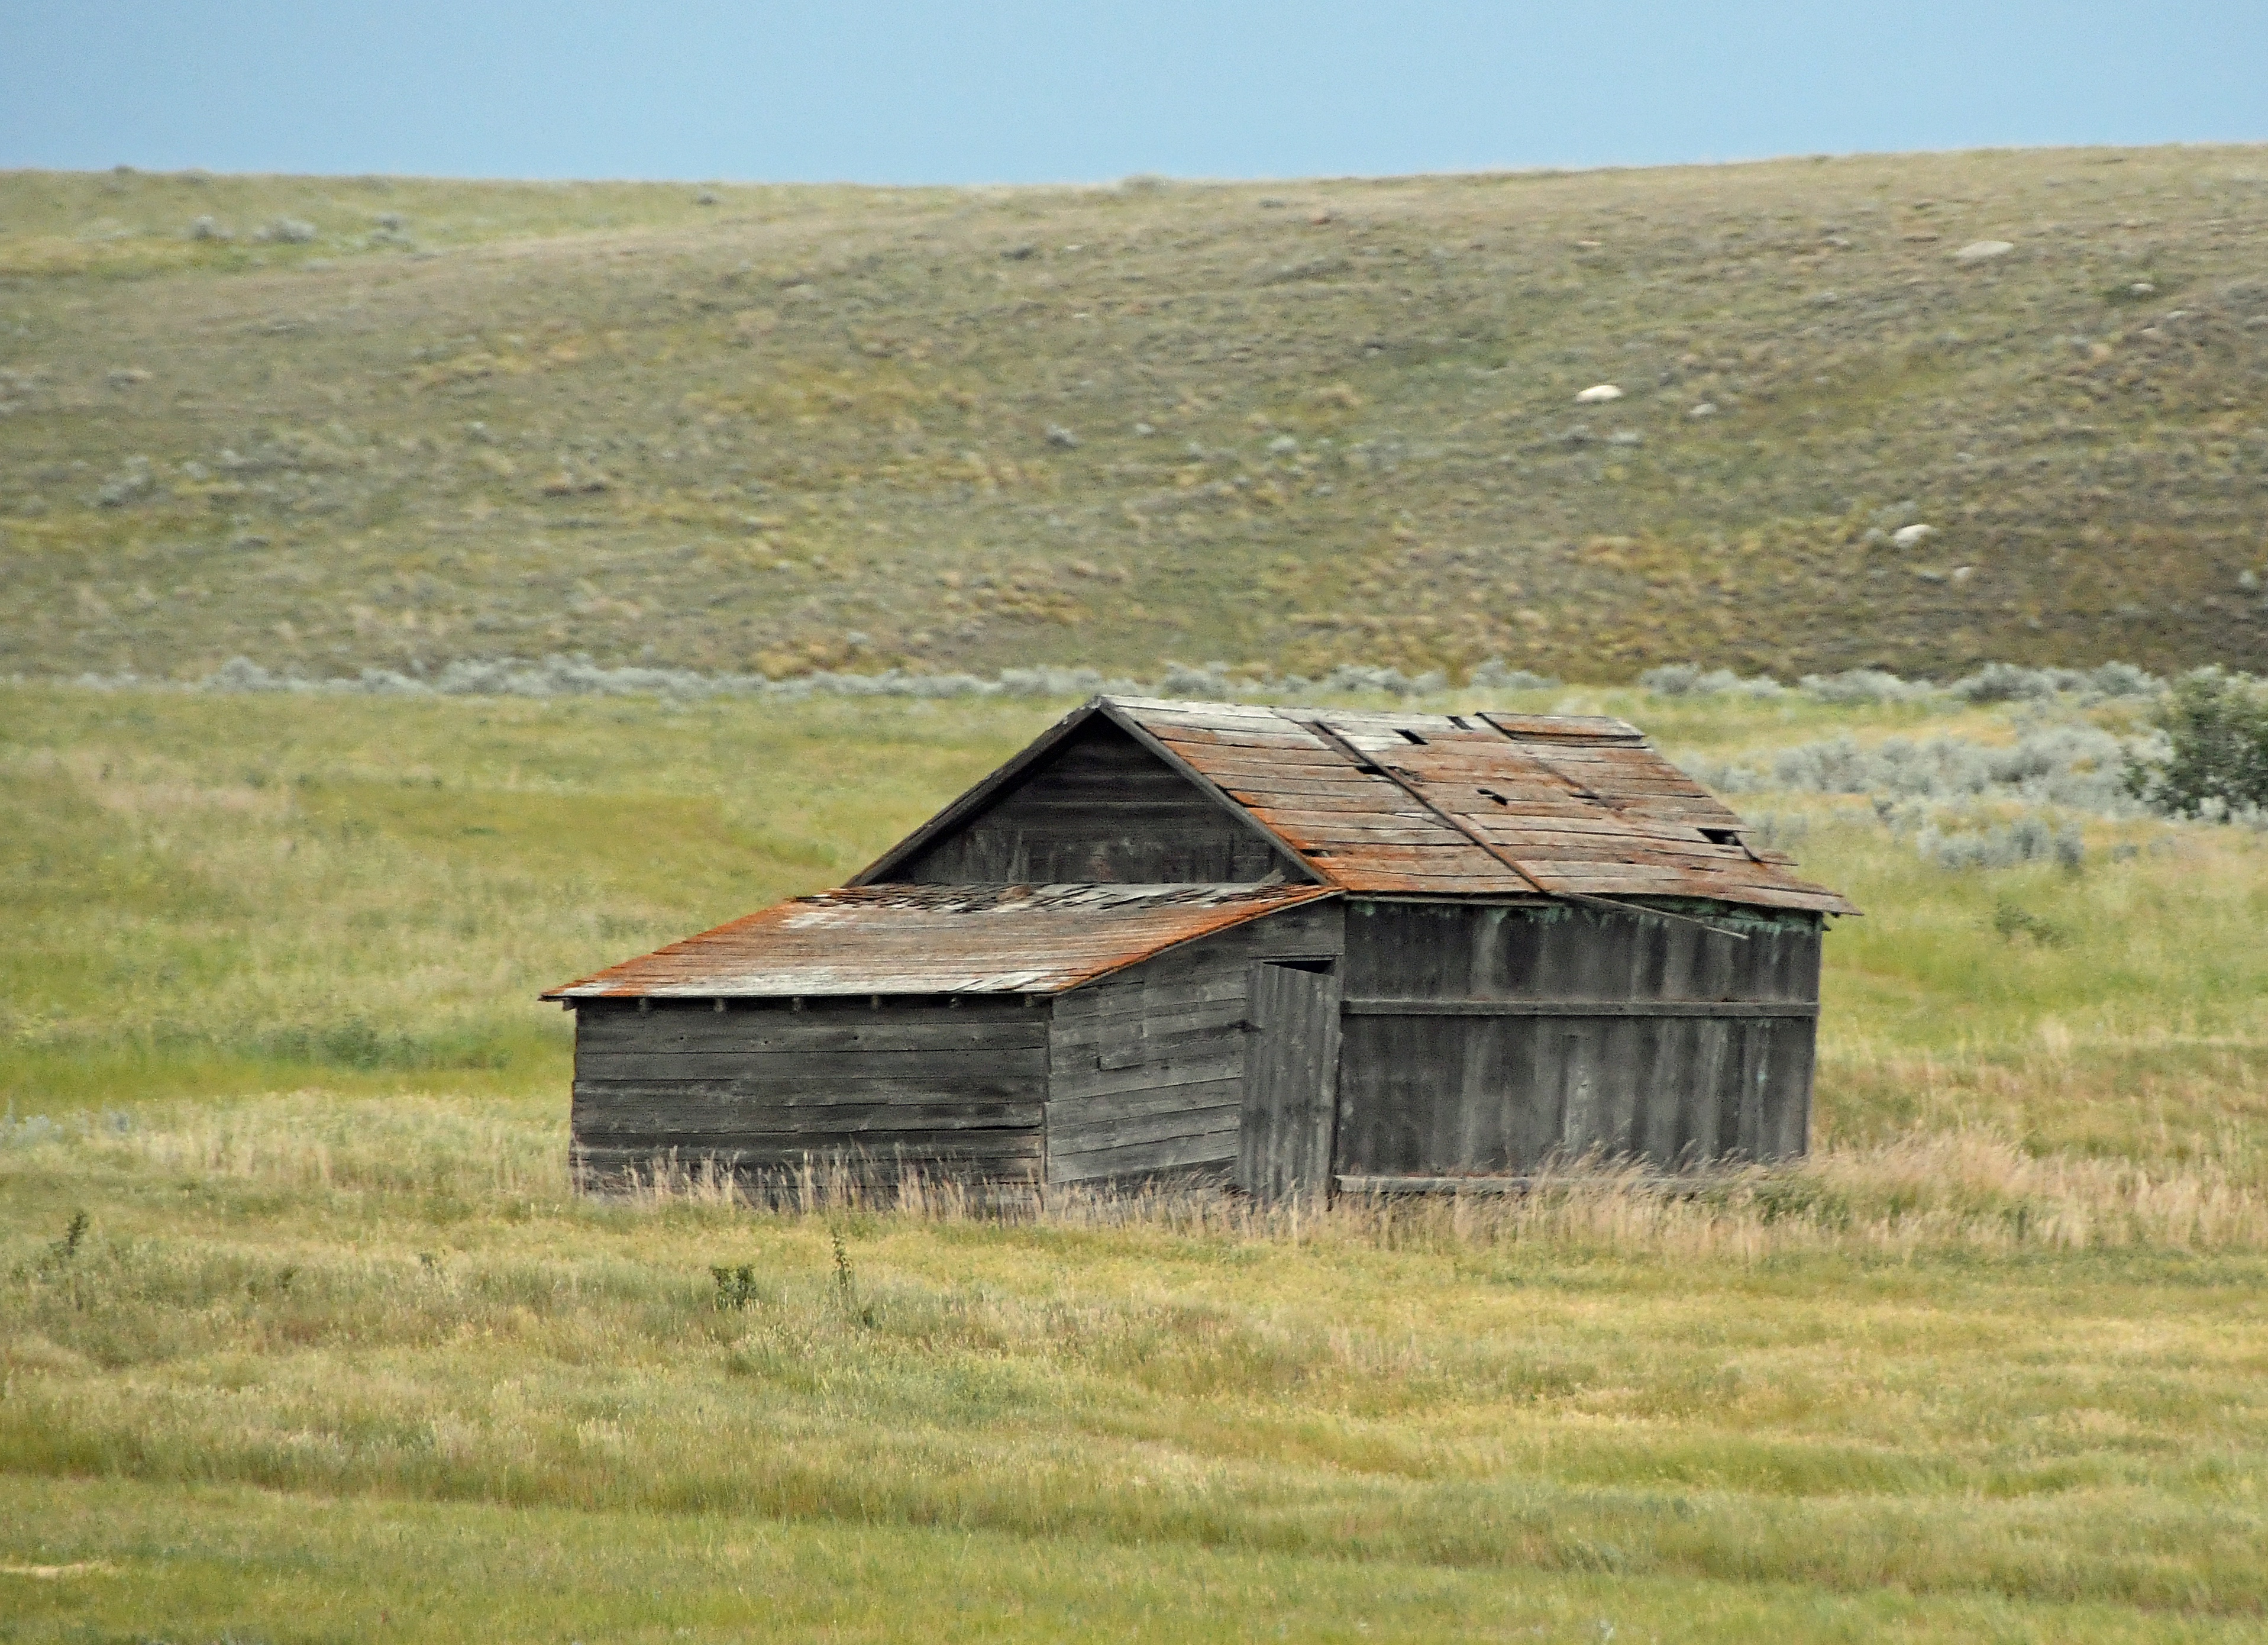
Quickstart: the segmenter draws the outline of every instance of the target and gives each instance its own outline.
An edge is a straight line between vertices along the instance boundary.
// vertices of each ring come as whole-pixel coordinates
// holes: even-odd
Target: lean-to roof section
[[[927,994],[1054,994],[1110,973],[1182,942],[1336,893],[1322,886],[1164,886],[1126,884],[1037,886],[884,884],[839,889],[792,900],[552,991],[544,999],[564,1000],[615,998],[757,998]]]
[[[1791,859],[1747,844],[1741,819],[1650,747],[1638,729],[1614,719],[1472,713],[1454,716],[1104,698],[1102,704],[1282,838],[1325,882],[1350,891],[1694,898],[1822,912],[1856,912],[1845,898],[1790,873]]]

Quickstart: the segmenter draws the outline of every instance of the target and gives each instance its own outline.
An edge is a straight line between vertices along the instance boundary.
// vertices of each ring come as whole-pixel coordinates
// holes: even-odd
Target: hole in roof
[[[1412,745],[1424,746],[1426,741],[1425,738],[1415,732],[1405,728],[1397,728],[1397,734]]]
[[[1469,730],[1474,729],[1462,715],[1450,715],[1449,719],[1451,724],[1462,730]]]
[[[1704,838],[1711,843],[1724,845],[1738,845],[1741,842],[1738,830],[1720,827],[1703,827],[1698,830]]]
[[[1483,787],[1476,792],[1500,805],[1508,805],[1509,801],[1506,796],[1492,789]]]

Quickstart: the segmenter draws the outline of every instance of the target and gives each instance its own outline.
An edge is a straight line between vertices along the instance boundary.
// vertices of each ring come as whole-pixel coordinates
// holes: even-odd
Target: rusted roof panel
[[[1124,967],[1182,941],[1338,893],[1320,886],[1152,886],[1125,884],[1023,887],[886,884],[829,891],[784,903],[546,993],[545,999],[824,996],[828,995],[1056,993]]]
[[[1790,874],[1786,858],[1749,846],[1739,817],[1653,749],[1636,727],[1609,717],[1363,712],[1116,697],[1101,700],[1278,835],[1324,882],[1352,891],[1685,897],[1825,912],[1856,912],[1842,896]]]

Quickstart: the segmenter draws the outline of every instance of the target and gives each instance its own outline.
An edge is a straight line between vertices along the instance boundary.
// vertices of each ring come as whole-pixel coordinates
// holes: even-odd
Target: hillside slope
[[[1550,674],[1599,680],[1686,658],[1788,675],[1866,663],[1940,675],[1981,660],[2268,663],[2268,149],[2199,148],[1821,159],[1727,167],[1285,184],[995,190],[520,184],[13,173],[0,183],[0,675],[126,669],[195,675],[233,654],[320,675],[566,650],[704,668],[974,668],[1049,660],[1145,670],[1163,658],[1463,668],[1493,654]]]

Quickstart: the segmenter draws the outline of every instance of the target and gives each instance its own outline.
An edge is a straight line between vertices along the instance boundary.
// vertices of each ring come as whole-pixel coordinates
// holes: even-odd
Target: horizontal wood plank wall
[[[1041,1166],[1049,1011],[1010,999],[947,1002],[813,1002],[805,1011],[739,1003],[719,1014],[708,1000],[669,1004],[640,1013],[627,1002],[586,1002],[578,1012],[572,1132],[584,1169],[603,1178],[672,1154],[682,1165],[713,1157],[742,1172],[775,1172],[846,1161],[860,1176],[886,1181],[910,1164],[939,1177],[1035,1176]]]
[[[1057,997],[1052,1016],[1051,1086],[1047,1109],[1049,1183],[1130,1183],[1163,1175],[1226,1179],[1234,1169],[1242,1118],[1250,966],[1260,958],[1337,959],[1344,943],[1342,908],[1333,902],[1285,911],[1184,945],[1106,981]]]
[[[1770,1158],[1802,1152],[1808,1141],[1820,954],[1818,922],[1806,915],[1742,922],[1749,940],[1736,942],[1694,926],[1580,908],[1355,901],[1348,904],[1345,992],[1353,1004],[1343,1026],[1337,1170],[1341,1175],[1425,1176],[1531,1171],[1553,1156],[1594,1150],[1668,1164],[1732,1157]]]
[[[923,883],[1250,883],[1284,867],[1284,860],[1267,841],[1115,726],[1098,717],[1072,735],[1054,756],[1009,793],[903,867],[897,877]]]

